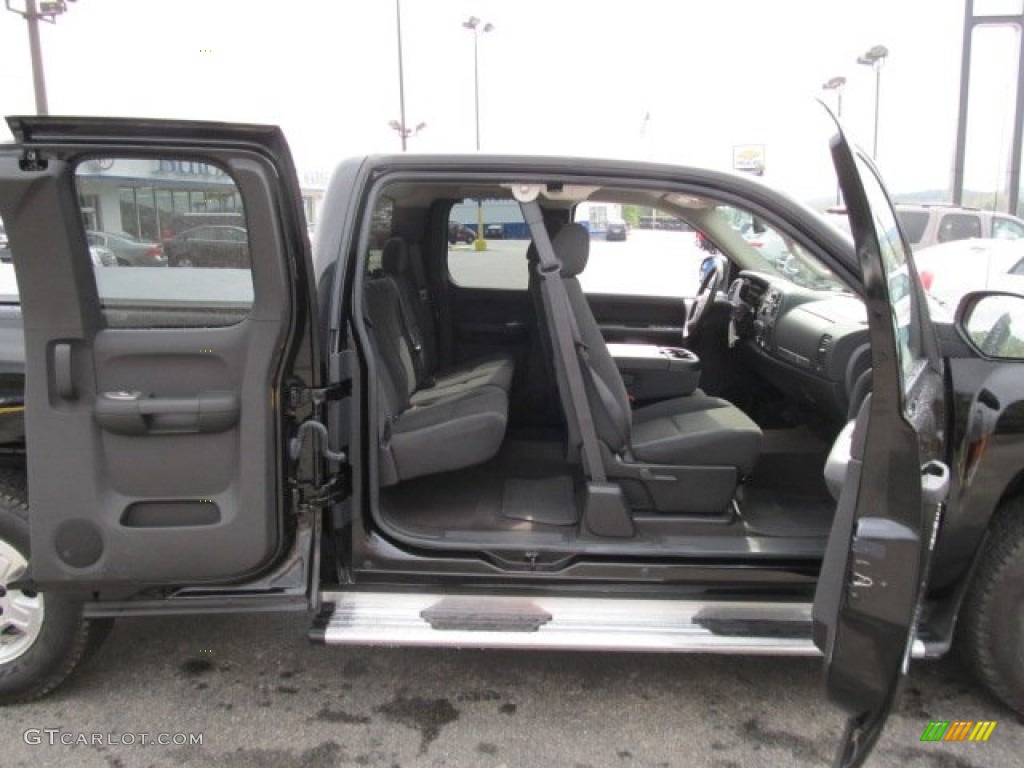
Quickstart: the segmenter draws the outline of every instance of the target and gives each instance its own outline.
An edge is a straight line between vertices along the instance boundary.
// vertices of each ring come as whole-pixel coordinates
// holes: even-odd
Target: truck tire
[[[998,509],[981,554],[978,566],[967,594],[959,624],[958,650],[976,678],[989,692],[1019,715],[1024,716],[1024,497],[1017,497],[1003,503]]]
[[[0,705],[29,701],[43,696],[61,684],[88,655],[96,650],[112,624],[110,620],[92,621],[82,619],[82,603],[70,596],[57,593],[47,594],[7,589],[8,582],[21,574],[27,565],[30,553],[26,484],[23,474],[3,472],[0,476]]]

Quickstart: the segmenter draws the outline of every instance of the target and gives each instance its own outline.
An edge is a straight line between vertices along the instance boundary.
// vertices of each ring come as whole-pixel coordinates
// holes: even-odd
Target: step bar
[[[323,612],[310,631],[310,640],[329,645],[438,647],[507,649],[713,653],[745,655],[820,656],[811,639],[811,603],[755,602],[497,595],[347,591],[322,594]],[[913,656],[926,656],[925,644],[915,639]]]

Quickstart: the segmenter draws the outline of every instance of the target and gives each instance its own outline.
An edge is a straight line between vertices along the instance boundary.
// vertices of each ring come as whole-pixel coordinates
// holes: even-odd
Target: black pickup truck
[[[1024,297],[992,292],[965,296],[954,319],[932,320],[905,240],[873,164],[837,133],[830,148],[848,211],[852,241],[803,205],[749,177],[681,167],[587,159],[489,156],[375,156],[344,161],[331,178],[311,250],[295,171],[283,135],[274,127],[94,118],[11,118],[15,143],[0,147],[0,213],[9,236],[20,304],[3,306],[1,348],[13,357],[6,361],[9,454],[0,503],[0,701],[19,702],[52,691],[98,644],[116,616],[312,608],[311,640],[318,643],[824,656],[826,694],[851,715],[837,765],[861,765],[884,725],[909,658],[938,658],[959,639],[981,682],[1012,709],[1024,714],[1024,384]],[[242,213],[249,267],[100,267],[90,261],[82,219],[149,239],[189,206]],[[531,237],[487,242],[486,251],[449,246],[449,215],[456,204],[512,209]],[[634,229],[626,245],[592,238],[581,218],[582,205],[640,209],[688,225],[676,231]],[[752,218],[760,225],[757,243],[742,233]]]

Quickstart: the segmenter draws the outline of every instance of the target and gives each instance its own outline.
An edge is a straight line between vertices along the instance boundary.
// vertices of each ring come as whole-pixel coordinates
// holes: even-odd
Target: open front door
[[[832,154],[847,207],[863,279],[872,352],[873,390],[861,408],[852,433],[850,457],[817,588],[813,610],[815,643],[825,655],[825,680],[829,698],[851,714],[836,766],[860,766],[877,742],[908,665],[936,525],[948,488],[948,469],[942,462],[941,432],[944,419],[942,380],[935,342],[915,270],[887,194],[872,163],[863,154],[852,149],[841,132],[832,140]]]
[[[313,278],[300,193],[287,144],[278,128],[204,123],[65,118],[16,118],[9,121],[18,144],[0,148],[0,213],[7,226],[23,310],[26,358],[26,431],[31,519],[31,580],[44,589],[66,587],[125,595],[147,585],[212,584],[244,580],[270,566],[289,543],[291,461],[284,446],[295,432],[290,393],[321,384],[316,342]],[[167,266],[171,253],[182,257],[183,267]]]

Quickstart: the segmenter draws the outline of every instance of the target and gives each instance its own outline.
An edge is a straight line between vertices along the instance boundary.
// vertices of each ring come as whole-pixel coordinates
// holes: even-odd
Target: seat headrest
[[[407,245],[403,239],[399,237],[392,237],[384,244],[382,252],[382,260],[381,265],[384,272],[390,275],[396,276],[401,275],[406,271],[408,259]]]
[[[590,235],[586,228],[578,223],[570,223],[560,228],[553,241],[554,250],[562,266],[561,277],[573,277],[584,271],[587,265],[589,254]]]

